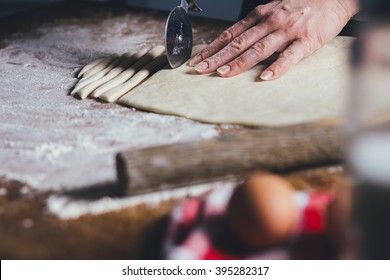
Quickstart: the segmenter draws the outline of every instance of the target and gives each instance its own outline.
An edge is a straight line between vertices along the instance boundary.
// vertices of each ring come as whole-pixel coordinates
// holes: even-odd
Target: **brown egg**
[[[289,238],[294,232],[298,219],[299,211],[293,196],[294,192],[290,183],[284,179],[275,175],[264,173],[256,173],[248,178],[243,185],[238,187],[232,197],[228,207],[228,220],[233,233],[245,244],[260,249],[270,247],[281,243]]]

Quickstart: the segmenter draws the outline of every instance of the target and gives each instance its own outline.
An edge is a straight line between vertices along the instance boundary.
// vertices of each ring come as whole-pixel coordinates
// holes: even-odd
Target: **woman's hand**
[[[194,57],[190,63],[199,74],[206,74],[216,71],[221,77],[230,77],[242,73],[269,57],[276,52],[281,52],[277,60],[262,72],[260,77],[264,80],[272,80],[280,77],[290,68],[301,60],[332,40],[342,29],[353,15],[357,13],[359,9],[358,0],[276,0],[264,5],[257,6],[245,19],[238,22],[225,31],[206,48]]]

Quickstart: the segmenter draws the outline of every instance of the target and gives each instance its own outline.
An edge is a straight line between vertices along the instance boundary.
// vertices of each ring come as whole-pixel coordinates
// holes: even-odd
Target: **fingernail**
[[[209,65],[207,62],[202,62],[200,63],[195,66],[195,70],[198,72],[202,72],[208,69]]]
[[[273,73],[272,71],[268,70],[267,70],[263,72],[260,77],[262,80],[268,80],[272,78],[274,74]]]
[[[199,60],[199,56],[196,56],[190,60],[189,65],[193,67],[194,66],[197,64],[198,64]]]
[[[218,74],[223,75],[224,75],[230,71],[231,69],[232,68],[228,65],[224,65],[226,66],[223,66],[217,69]]]

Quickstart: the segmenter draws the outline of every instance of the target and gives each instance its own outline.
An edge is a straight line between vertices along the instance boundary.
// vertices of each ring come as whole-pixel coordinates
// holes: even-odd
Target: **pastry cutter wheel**
[[[191,23],[188,16],[188,10],[193,11],[202,11],[202,9],[198,6],[194,0],[181,0],[180,6],[175,7],[170,13],[167,20],[166,24],[165,33],[165,44],[168,61],[172,68],[176,68],[180,66],[188,60],[191,56],[193,42],[192,29]]]

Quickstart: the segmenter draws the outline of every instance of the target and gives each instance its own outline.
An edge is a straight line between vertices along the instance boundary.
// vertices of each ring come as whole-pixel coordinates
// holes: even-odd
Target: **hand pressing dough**
[[[147,78],[157,71],[161,69],[169,63],[165,55],[161,55],[161,56],[152,61],[148,64],[136,74],[132,78],[126,82],[122,84],[117,86],[110,90],[102,94],[99,98],[107,102],[115,102],[119,98],[134,88]]]
[[[192,67],[186,64],[174,70],[162,70],[155,74],[141,85],[119,99],[118,103],[154,112],[181,116],[200,121],[210,123],[237,124],[255,126],[274,126],[289,125],[326,119],[333,119],[343,117],[344,101],[349,89],[349,49],[353,38],[337,37],[333,41],[299,63],[282,77],[274,81],[260,81],[258,77],[266,65],[259,65],[240,75],[229,78],[221,78],[214,74],[206,75],[196,75]]]
[[[120,74],[125,70],[135,63],[149,51],[145,48],[136,53],[137,54],[128,53],[121,57],[121,61],[119,65],[108,72],[107,74],[100,78],[95,81],[91,82],[83,87],[81,89],[77,90],[78,95],[83,99],[89,96],[91,92],[106,82],[111,80]]]
[[[96,89],[92,92],[91,97],[96,98],[100,97],[104,93],[124,83],[147,64],[163,54],[165,51],[165,46],[159,45],[149,51],[149,53],[143,57],[128,69],[127,69],[115,78],[108,81]]]

